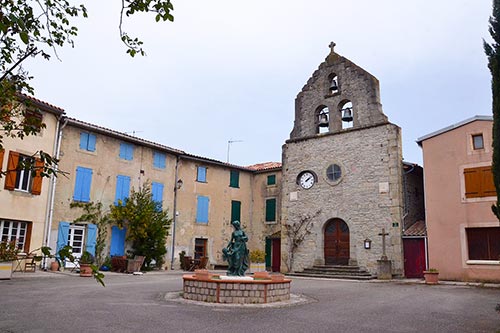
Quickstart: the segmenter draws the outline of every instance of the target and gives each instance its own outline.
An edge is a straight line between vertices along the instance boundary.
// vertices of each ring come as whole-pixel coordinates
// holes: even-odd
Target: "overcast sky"
[[[118,30],[120,1],[93,1],[86,3],[90,18],[79,21],[79,35],[74,49],[68,48],[59,51],[60,61],[31,60],[24,65],[35,77],[36,97],[65,109],[68,116],[119,131],[128,133],[194,154],[225,161],[229,140],[243,140],[232,144],[230,152],[230,163],[247,165],[268,161],[281,161],[281,148],[293,127],[294,99],[313,72],[329,53],[328,43],[336,42],[336,52],[349,59],[379,79],[383,109],[389,120],[403,128],[403,154],[406,161],[422,164],[421,150],[414,141],[419,137],[475,115],[491,115],[491,80],[482,46],[482,38],[490,39],[487,29],[492,4],[490,0],[426,0],[412,1],[390,0],[334,0],[288,1],[266,0],[243,1],[227,0],[173,0],[175,23],[154,23],[154,16],[143,15],[125,21],[125,29],[133,36],[138,36],[144,40],[147,57],[130,58],[121,43]]]

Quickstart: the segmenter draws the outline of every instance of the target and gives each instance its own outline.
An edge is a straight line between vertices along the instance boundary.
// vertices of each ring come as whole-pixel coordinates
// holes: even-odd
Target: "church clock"
[[[315,183],[315,177],[313,173],[309,171],[305,171],[300,174],[299,175],[298,179],[298,183],[302,188],[306,189],[310,189]]]

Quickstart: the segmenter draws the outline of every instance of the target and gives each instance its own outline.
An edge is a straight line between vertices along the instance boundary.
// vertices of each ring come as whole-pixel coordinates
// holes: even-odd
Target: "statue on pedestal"
[[[231,239],[226,247],[222,249],[223,255],[223,259],[228,261],[228,265],[227,276],[244,276],[246,271],[249,267],[249,259],[248,254],[249,252],[247,248],[246,243],[248,241],[248,237],[242,229],[239,221],[234,221],[231,223],[235,229],[232,234]]]

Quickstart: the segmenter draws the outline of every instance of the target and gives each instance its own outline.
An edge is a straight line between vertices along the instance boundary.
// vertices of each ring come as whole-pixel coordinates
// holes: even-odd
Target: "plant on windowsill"
[[[252,273],[265,271],[265,252],[261,250],[254,250],[250,252],[250,269]]]
[[[17,259],[17,257],[19,250],[16,244],[16,240],[8,241],[4,241],[0,242],[0,279],[11,279],[13,266],[13,261]]]
[[[438,274],[439,276],[439,271],[435,268],[431,268],[423,272],[424,273],[425,283],[428,284],[437,284],[439,283]]]

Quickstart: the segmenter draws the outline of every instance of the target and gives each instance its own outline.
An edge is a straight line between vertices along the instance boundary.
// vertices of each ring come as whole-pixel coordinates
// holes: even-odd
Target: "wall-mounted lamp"
[[[179,189],[182,187],[183,183],[183,182],[180,178],[176,183],[176,188]]]
[[[364,240],[364,248],[367,249],[371,249],[371,243],[372,241],[368,238]]]

